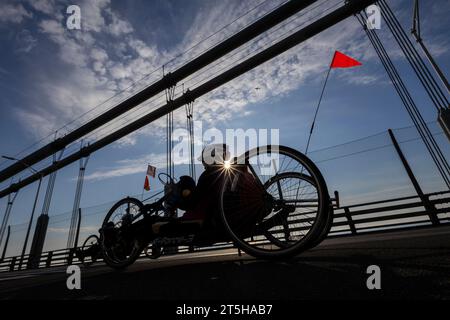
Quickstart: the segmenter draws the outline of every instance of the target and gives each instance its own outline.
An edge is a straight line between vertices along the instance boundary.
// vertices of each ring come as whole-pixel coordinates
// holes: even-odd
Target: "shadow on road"
[[[142,299],[190,301],[199,299],[203,300],[276,299],[290,300],[305,299],[450,299],[450,233],[443,229],[438,233],[434,231],[428,234],[423,231],[377,236],[363,236],[345,240],[329,240],[323,245],[302,255],[287,261],[273,261],[257,260],[244,255],[240,257],[233,252],[202,256],[167,257],[156,260],[141,260],[125,271],[120,272],[114,271],[102,265],[82,269],[81,290],[68,290],[66,286],[67,275],[64,268],[51,272],[47,270],[33,276],[27,274],[14,276],[14,279],[0,278],[0,299]],[[368,290],[366,283],[368,276],[366,269],[371,265],[378,265],[381,270],[381,290]]]

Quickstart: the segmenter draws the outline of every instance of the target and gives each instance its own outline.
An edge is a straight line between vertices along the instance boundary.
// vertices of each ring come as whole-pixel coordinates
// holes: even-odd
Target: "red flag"
[[[147,192],[148,191],[150,190],[150,186],[148,176],[146,176],[144,184],[144,188]]]
[[[333,68],[348,68],[362,65],[360,62],[336,50],[330,67]]]

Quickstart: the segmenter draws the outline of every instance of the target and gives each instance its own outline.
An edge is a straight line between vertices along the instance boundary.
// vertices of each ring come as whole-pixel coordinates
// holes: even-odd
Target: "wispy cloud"
[[[206,5],[198,10],[191,25],[180,42],[168,48],[161,48],[158,43],[146,41],[138,36],[136,30],[139,21],[130,21],[113,10],[109,0],[95,1],[84,0],[79,3],[83,16],[83,30],[74,32],[65,28],[63,12],[53,0],[40,0],[32,5],[37,12],[44,14],[42,19],[35,19],[41,36],[46,37],[58,47],[57,56],[67,69],[65,76],[43,75],[37,89],[49,103],[42,107],[19,111],[17,115],[26,128],[38,136],[45,135],[84,113],[96,104],[100,106],[61,131],[61,135],[99,114],[163,76],[161,66],[170,59],[203,39],[208,39],[165,67],[166,72],[173,70],[209,47],[234,33],[260,16],[273,9],[281,1],[274,1],[261,6],[248,15],[236,20],[244,12],[254,6],[254,2],[217,2],[213,5]],[[296,47],[208,94],[196,101],[196,119],[212,125],[239,117],[249,116],[248,106],[287,94],[307,83],[317,81],[326,69],[334,50],[338,49],[357,58],[365,63],[376,59],[375,55],[356,20],[351,18],[307,42]],[[299,13],[281,25],[184,80],[184,88],[193,88],[253,54],[308,24],[318,15],[328,12],[339,1],[322,1],[320,6],[305,13]],[[93,141],[125,125],[164,104],[166,99],[162,93],[89,135],[86,140]],[[166,121],[160,120],[118,141],[120,146],[133,145],[141,135],[163,136]],[[374,70],[362,69],[340,76],[341,80],[355,85],[371,85],[380,79]],[[183,125],[185,121],[184,112],[175,112],[175,125]],[[213,30],[218,30],[217,21],[224,23],[235,22],[220,32],[211,36]],[[179,96],[182,92],[180,83],[175,94]],[[144,79],[131,87],[138,79]]]
[[[16,41],[15,52],[20,53],[27,53],[31,51],[37,44],[37,40],[31,33],[28,29],[23,29],[22,31],[18,33],[16,37]]]
[[[165,168],[166,160],[166,154],[153,154],[145,155],[136,158],[117,161],[114,166],[106,168],[101,169],[90,174],[85,176],[85,180],[92,180],[96,181],[140,173],[145,173],[147,169],[147,163],[158,167],[159,170]]]
[[[69,228],[65,227],[49,227],[48,230],[48,232],[53,233],[55,233],[67,235],[69,232]],[[80,232],[92,233],[96,233],[98,230],[98,226],[85,226],[87,227],[82,227],[80,228]]]
[[[55,8],[56,8],[55,4],[55,0],[28,0],[28,4],[30,5],[37,11],[44,14],[51,15],[55,13]]]
[[[35,125],[49,119],[53,130],[60,124],[69,121],[123,89],[158,68],[171,57],[211,35],[212,30],[217,29],[217,21],[232,21],[255,4],[247,2],[218,2],[216,6],[206,6],[198,12],[191,26],[180,43],[168,50],[159,48],[156,43],[147,43],[136,36],[132,22],[128,21],[112,10],[109,0],[95,1],[82,1],[78,4],[82,10],[83,20],[82,30],[76,33],[65,28],[63,12],[54,1],[41,0],[32,6],[37,11],[45,14],[44,18],[36,21],[41,35],[45,36],[57,45],[59,59],[69,67],[68,77],[46,77],[40,83],[40,89],[50,102],[50,108],[22,111],[18,114],[27,127],[38,135],[47,134],[49,125]],[[248,104],[260,102],[274,96],[287,93],[295,89],[309,77],[322,69],[329,59],[330,51],[334,44],[348,37],[357,30],[351,25],[343,27],[345,31],[340,33],[335,32],[321,40],[293,50],[245,75],[199,100],[197,108],[202,110],[199,119],[211,123],[228,120],[243,115]],[[200,75],[185,80],[185,88],[194,87],[200,78],[205,80],[215,75],[233,62],[239,61],[287,33],[297,23],[292,19],[290,24],[286,24],[276,31],[257,38],[243,50],[231,53],[216,63],[214,67],[202,70]],[[213,44],[232,34],[257,17],[272,9],[278,3],[274,2],[268,7],[261,7],[250,15],[241,18],[224,30],[193,49],[180,59],[165,67],[170,71]],[[91,135],[92,140],[121,126],[164,103],[164,97],[160,97],[133,111]],[[160,77],[162,72],[158,72],[149,78],[95,110],[97,114],[112,106]],[[155,130],[164,127],[164,122],[155,122],[151,128],[141,130],[139,134],[155,134]],[[121,143],[133,144],[137,135],[123,139]],[[184,117],[181,113],[175,116],[175,122],[184,123]],[[298,19],[300,23],[318,12],[313,12]],[[32,119],[41,118],[36,122],[28,122]],[[49,10],[51,6],[55,6],[53,11]],[[87,120],[91,115],[80,120]]]
[[[26,19],[31,17],[34,15],[33,14],[24,8],[22,4],[18,4],[2,3],[4,4],[0,4],[0,22],[5,23],[20,23]]]

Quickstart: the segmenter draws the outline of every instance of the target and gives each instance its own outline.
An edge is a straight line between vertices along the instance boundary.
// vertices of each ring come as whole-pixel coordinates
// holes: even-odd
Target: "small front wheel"
[[[95,235],[90,235],[84,242],[79,253],[79,258],[82,264],[86,267],[88,267],[97,261],[101,254],[101,250],[99,237]]]
[[[135,262],[139,256],[143,249],[144,245],[133,232],[132,226],[139,222],[142,218],[143,205],[142,202],[134,198],[124,198],[115,204],[110,210],[104,219],[100,233],[100,240],[104,261],[111,267],[117,269],[123,269]]]

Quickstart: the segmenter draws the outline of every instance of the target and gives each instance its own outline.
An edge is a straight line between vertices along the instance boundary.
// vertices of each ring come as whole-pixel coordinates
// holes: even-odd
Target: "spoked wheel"
[[[295,150],[284,146],[269,146],[252,149],[237,159],[226,173],[220,196],[220,207],[221,217],[226,230],[236,245],[249,254],[257,257],[270,258],[280,258],[292,256],[315,245],[327,223],[330,212],[329,207],[329,197],[326,184],[319,170],[306,156]]]
[[[125,198],[116,203],[110,210],[104,219],[100,233],[100,241],[102,248],[104,261],[110,266],[117,269],[124,268],[133,263],[139,256],[143,249],[144,244],[138,239],[133,231],[133,226],[143,218],[140,217],[136,219],[136,216],[140,215],[143,209],[142,202],[134,198]]]
[[[94,235],[90,235],[84,242],[81,249],[81,259],[80,259],[83,265],[87,267],[91,265],[96,262],[99,257],[100,245],[100,241],[98,236]]]

